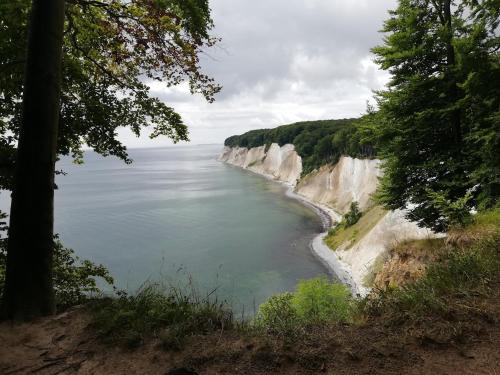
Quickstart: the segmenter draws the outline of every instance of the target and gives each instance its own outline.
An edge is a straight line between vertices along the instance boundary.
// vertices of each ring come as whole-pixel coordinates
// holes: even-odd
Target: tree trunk
[[[14,185],[12,196],[8,245],[6,278],[1,311],[3,317],[9,319],[24,320],[55,313],[55,303],[52,277],[53,237],[53,219],[54,177],[57,135],[60,107],[62,50],[64,19],[64,0],[33,0],[29,30],[27,57],[23,98],[22,124],[19,138]]]

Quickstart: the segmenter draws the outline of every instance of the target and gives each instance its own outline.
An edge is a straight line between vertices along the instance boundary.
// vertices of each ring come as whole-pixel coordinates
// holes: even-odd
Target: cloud
[[[382,42],[382,35],[378,32],[387,16],[387,11],[395,7],[396,0],[252,0],[212,0],[211,5],[215,22],[214,35],[222,38],[222,42],[203,56],[201,60],[205,71],[224,87],[213,104],[206,103],[201,96],[191,96],[186,85],[168,89],[160,83],[152,83],[152,92],[177,110],[183,117],[190,129],[192,143],[222,143],[226,137],[252,129],[275,126],[296,121],[330,118],[346,118],[360,115],[366,109],[366,101],[372,97],[372,90],[383,88],[388,78],[387,73],[380,71],[373,61],[370,48]],[[119,134],[127,145],[134,147],[168,144],[168,140],[150,141],[143,137],[136,139],[126,130]]]

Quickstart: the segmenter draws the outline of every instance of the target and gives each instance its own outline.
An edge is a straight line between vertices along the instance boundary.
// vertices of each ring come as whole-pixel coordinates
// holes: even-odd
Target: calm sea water
[[[103,158],[92,152],[86,152],[85,165],[77,166],[72,164],[70,159],[62,159],[56,167],[69,173],[65,176],[58,176],[55,207],[56,214],[55,229],[65,245],[74,249],[78,256],[103,264],[111,271],[118,287],[134,291],[146,281],[186,279],[188,274],[203,291],[218,287],[218,295],[229,300],[235,306],[251,309],[274,293],[293,289],[298,280],[328,274],[325,268],[312,256],[309,246],[311,239],[321,231],[321,222],[313,212],[296,201],[285,196],[283,186],[261,177],[216,161],[221,146],[211,145],[129,150],[134,163],[128,166],[115,158]],[[8,204],[8,197],[3,192],[1,205],[4,210]]]

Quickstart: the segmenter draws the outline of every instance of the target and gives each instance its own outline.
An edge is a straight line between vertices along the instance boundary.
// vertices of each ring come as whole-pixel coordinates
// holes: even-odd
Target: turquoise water
[[[65,245],[74,249],[79,256],[105,265],[111,271],[118,287],[134,291],[147,280],[177,280],[190,275],[196,284],[205,291],[218,287],[218,295],[229,300],[236,306],[244,305],[248,311],[274,293],[293,289],[298,280],[328,273],[313,256],[309,248],[310,241],[321,229],[321,222],[313,212],[296,201],[285,196],[281,185],[237,168],[218,162],[216,158],[222,147],[211,145],[129,150],[134,163],[128,166],[115,158],[103,158],[92,152],[86,153],[84,166],[76,166],[68,159],[61,160],[56,167],[69,173],[65,176],[58,176],[55,206],[56,216],[55,229]],[[2,194],[4,208],[6,195]]]

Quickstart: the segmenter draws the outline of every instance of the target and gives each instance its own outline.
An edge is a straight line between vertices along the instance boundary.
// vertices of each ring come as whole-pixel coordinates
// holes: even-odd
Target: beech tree
[[[199,58],[206,48],[213,46],[217,40],[208,34],[213,25],[207,0],[65,0],[41,1],[14,0],[0,3],[0,188],[13,190],[9,230],[6,277],[1,310],[3,318],[26,319],[53,313],[55,309],[52,280],[54,171],[57,156],[70,154],[79,162],[82,157],[82,146],[86,144],[102,155],[114,155],[130,163],[126,148],[116,138],[118,127],[129,127],[136,135],[151,127],[150,137],[165,135],[175,142],[188,139],[188,130],[178,113],[149,93],[148,79],[164,82],[168,87],[187,82],[192,93],[201,93],[210,103],[220,88],[213,80],[201,72]]]
[[[500,193],[500,82],[499,27],[500,0],[470,1],[430,0],[400,0],[397,9],[391,12],[382,31],[386,33],[384,44],[373,49],[380,66],[391,73],[388,90],[376,93],[380,111],[375,117],[373,126],[379,151],[385,162],[385,172],[379,199],[391,209],[409,207],[407,216],[421,225],[437,230],[444,230],[473,208],[486,208],[497,204]],[[456,210],[456,218],[451,217]]]

